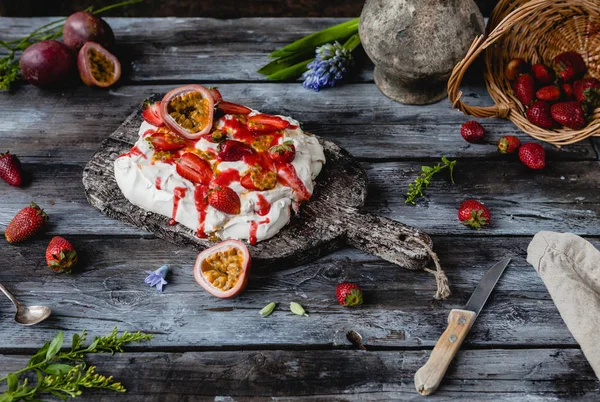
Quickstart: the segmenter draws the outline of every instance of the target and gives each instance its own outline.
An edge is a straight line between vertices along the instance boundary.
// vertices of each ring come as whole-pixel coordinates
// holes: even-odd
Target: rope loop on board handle
[[[432,249],[432,248],[420,239],[412,236],[407,239],[412,240],[421,245],[427,252],[433,261],[436,267],[435,270],[425,267],[424,270],[434,275],[436,280],[437,288],[434,298],[438,300],[444,300],[448,298],[451,294],[448,279],[445,273],[441,267],[439,259],[436,253]]]

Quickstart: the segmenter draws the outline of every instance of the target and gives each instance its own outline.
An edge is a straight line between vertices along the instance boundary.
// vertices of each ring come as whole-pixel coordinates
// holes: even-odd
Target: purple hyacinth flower
[[[148,284],[152,287],[156,286],[157,290],[161,292],[163,291],[163,286],[169,283],[165,279],[169,269],[167,265],[164,265],[159,268],[153,272],[151,271],[146,271],[148,277],[143,281]]]
[[[326,44],[316,48],[315,55],[315,59],[307,65],[308,70],[302,75],[304,87],[312,89],[318,92],[322,88],[335,86],[337,82],[341,81],[346,73],[350,70],[353,64],[353,59],[350,51],[337,42]]]

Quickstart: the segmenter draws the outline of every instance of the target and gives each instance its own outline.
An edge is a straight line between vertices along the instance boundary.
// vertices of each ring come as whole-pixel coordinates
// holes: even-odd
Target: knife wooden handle
[[[415,373],[414,383],[417,390],[421,395],[429,395],[435,391],[441,382],[451,362],[464,340],[476,318],[476,313],[468,310],[452,309],[448,318],[448,326],[437,342],[426,364]]]

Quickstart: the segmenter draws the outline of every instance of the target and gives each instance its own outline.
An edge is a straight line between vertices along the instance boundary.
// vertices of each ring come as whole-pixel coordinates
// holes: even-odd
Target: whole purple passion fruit
[[[107,23],[102,19],[89,12],[81,11],[73,14],[68,17],[64,25],[63,35],[65,44],[78,51],[85,43],[90,41],[98,43],[104,47],[109,48],[113,45],[115,40],[113,31]]]
[[[23,77],[30,83],[39,87],[45,87],[54,85],[65,80],[73,70],[75,59],[72,49],[63,43],[55,40],[44,40],[36,43],[28,47],[23,53],[20,58],[20,67]]]
[[[119,80],[121,73],[121,66],[119,60],[111,53],[98,43],[92,42],[87,42],[79,51],[77,60],[77,64],[82,81],[88,86],[109,87]]]

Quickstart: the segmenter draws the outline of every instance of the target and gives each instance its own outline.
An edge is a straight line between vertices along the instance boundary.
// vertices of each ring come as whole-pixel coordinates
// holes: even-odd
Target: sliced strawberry
[[[223,100],[222,96],[219,90],[215,87],[211,87],[207,88],[213,99],[215,105],[216,105]]]
[[[169,152],[179,150],[185,147],[186,143],[182,138],[176,135],[163,133],[156,133],[146,137],[146,140],[150,142],[154,148],[155,152]]]
[[[208,203],[214,208],[218,210],[227,214],[235,215],[240,213],[241,207],[241,203],[240,199],[238,195],[234,190],[229,187],[222,187],[218,186],[210,190],[208,196]]]
[[[271,132],[281,130],[286,128],[290,126],[290,123],[280,117],[266,114],[258,114],[248,118],[247,124],[249,129],[253,132]]]
[[[306,200],[310,198],[312,194],[307,190],[304,184],[297,175],[296,171],[293,165],[289,163],[278,163],[277,166],[278,180],[284,185],[291,188],[295,192],[297,196],[297,201],[300,202]]]
[[[159,127],[163,126],[164,123],[160,115],[160,107],[161,103],[160,101],[152,102],[146,99],[143,104],[143,108],[142,115],[145,121],[154,126]]]
[[[186,152],[181,157],[176,163],[176,170],[179,175],[188,180],[196,184],[202,184],[206,185],[209,184],[213,177],[213,172],[209,163],[204,160],[194,153]]]
[[[245,115],[250,114],[252,110],[242,105],[237,104],[230,102],[225,101],[221,101],[217,106],[218,109],[225,114],[241,114]]]
[[[232,162],[241,160],[245,155],[249,155],[254,154],[255,151],[248,145],[242,142],[233,140],[226,140],[220,144],[218,156],[220,160]]]
[[[248,173],[242,177],[240,183],[243,187],[249,190],[256,191],[260,191],[260,189],[256,186],[252,180],[251,174],[249,173]]]

